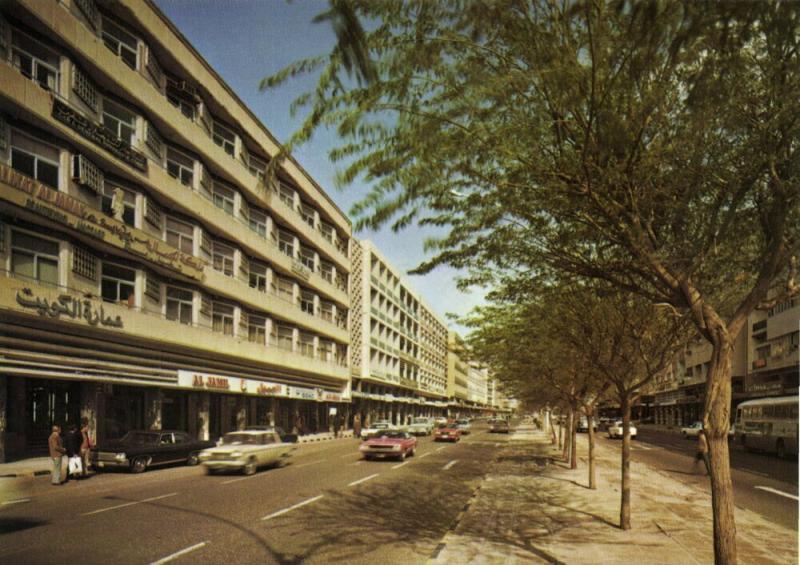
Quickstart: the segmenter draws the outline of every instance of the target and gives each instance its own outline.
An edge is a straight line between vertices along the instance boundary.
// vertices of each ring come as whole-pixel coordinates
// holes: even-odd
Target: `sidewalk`
[[[550,458],[559,456],[542,432],[526,432],[504,447],[454,529],[447,534],[429,563],[443,564],[450,563],[509,564],[518,563],[584,563],[623,564],[678,563],[713,564],[711,497],[698,486],[707,478],[698,475],[697,485],[682,483],[667,474],[640,463],[631,462],[632,501],[631,506],[632,529],[624,532],[618,528],[620,496],[620,459],[618,450],[605,446],[597,446],[597,490],[587,489],[587,437],[579,435],[579,466],[575,471]],[[797,531],[783,528],[750,511],[736,509],[739,562],[743,564],[780,564],[797,563]]]
[[[18,477],[48,475],[52,467],[52,463],[50,457],[36,457],[13,462],[0,464],[0,478],[7,477]],[[302,444],[336,439],[332,432],[304,435],[298,437],[298,444]],[[340,438],[352,438],[353,434],[352,430],[340,432]]]

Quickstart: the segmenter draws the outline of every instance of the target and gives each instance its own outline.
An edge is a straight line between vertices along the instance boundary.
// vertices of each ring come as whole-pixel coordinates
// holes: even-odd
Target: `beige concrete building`
[[[348,329],[351,224],[320,186],[291,157],[277,166],[277,178],[268,181],[267,166],[281,149],[273,136],[152,2],[139,0],[14,0],[0,4],[0,379],[0,460],[42,451],[52,423],[70,424],[86,416],[101,440],[135,428],[179,428],[208,439],[243,425],[270,422],[311,431],[328,428],[332,408],[347,412],[350,395]],[[420,367],[398,355],[389,372],[402,383],[419,383]],[[418,303],[403,296],[405,331],[418,332]],[[419,343],[408,339],[394,346],[406,356],[417,356]]]
[[[463,339],[455,332],[451,330],[448,334],[447,377],[447,395],[449,402],[451,414],[463,413],[468,408],[469,392],[469,378],[468,351]]]
[[[403,425],[411,417],[419,415],[436,415],[444,413],[447,405],[445,401],[446,383],[445,360],[446,327],[411,288],[401,275],[371,242],[353,240],[352,312],[351,337],[352,357],[351,361],[353,412],[359,414],[363,422],[384,419]]]

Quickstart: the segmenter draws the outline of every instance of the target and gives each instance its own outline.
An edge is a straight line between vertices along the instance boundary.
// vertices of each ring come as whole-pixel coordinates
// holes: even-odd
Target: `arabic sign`
[[[247,394],[259,396],[288,396],[287,386],[282,384],[252,379],[224,376],[193,371],[178,370],[178,386],[188,388],[218,391],[241,394]]]
[[[65,193],[57,191],[24,175],[5,165],[0,165],[0,181],[11,188],[0,186],[0,198],[18,206],[26,208],[49,219],[116,246],[197,280],[202,280],[203,276],[204,261],[174,248],[141,230],[129,227],[122,222],[93,209]]]
[[[67,294],[60,294],[58,299],[49,302],[47,298],[35,296],[30,288],[24,288],[16,292],[16,301],[22,307],[36,310],[40,316],[47,316],[51,318],[60,319],[62,315],[75,320],[83,319],[92,326],[100,325],[120,328],[124,327],[120,316],[112,317],[106,316],[102,305],[98,308],[94,307],[91,300],[77,297]]]

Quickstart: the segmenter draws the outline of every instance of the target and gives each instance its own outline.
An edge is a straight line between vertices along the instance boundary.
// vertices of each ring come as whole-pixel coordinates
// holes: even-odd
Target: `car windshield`
[[[396,439],[403,439],[407,436],[405,433],[400,431],[391,430],[382,433],[377,437],[381,438]]]
[[[223,441],[223,445],[255,445],[263,443],[262,441],[261,434],[233,433],[229,433],[224,436]]]
[[[126,443],[137,445],[145,445],[158,443],[160,434],[156,433],[142,432],[128,432],[123,436],[122,441]]]

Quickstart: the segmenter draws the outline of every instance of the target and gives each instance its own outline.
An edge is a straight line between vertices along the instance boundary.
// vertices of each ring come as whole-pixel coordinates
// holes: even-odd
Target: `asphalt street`
[[[358,440],[344,439],[300,446],[283,466],[258,472],[249,478],[237,475],[207,476],[201,467],[179,467],[151,470],[140,476],[115,471],[56,487],[49,485],[49,478],[15,479],[13,491],[6,482],[0,507],[0,561],[18,563],[68,562],[74,560],[86,563],[149,563],[179,561],[259,563],[398,562],[423,563],[434,551],[478,485],[498,447],[509,438],[478,430],[457,444],[437,443],[422,437],[416,455],[404,461],[363,461],[358,451]]]
[[[773,455],[747,452],[739,445],[731,445],[731,470],[736,506],[757,512],[766,518],[787,527],[796,528],[798,523],[798,461],[796,457],[789,459],[780,459]],[[693,471],[693,463],[696,450],[696,439],[684,439],[681,435],[672,432],[639,428],[636,441],[632,441],[632,459],[666,472],[683,482],[695,484],[710,491],[710,483],[701,462]],[[598,432],[599,439],[609,445],[621,445],[621,441],[608,439],[603,432]]]

